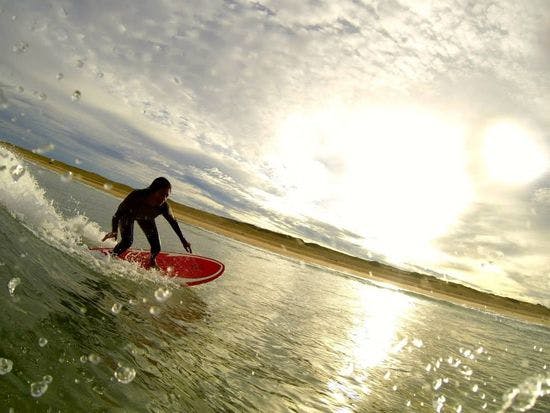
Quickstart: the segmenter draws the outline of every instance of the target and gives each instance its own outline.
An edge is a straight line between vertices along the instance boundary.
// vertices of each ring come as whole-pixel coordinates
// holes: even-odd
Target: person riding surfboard
[[[144,233],[150,245],[150,256],[149,267],[157,267],[156,258],[161,250],[161,245],[155,221],[156,216],[162,215],[168,222],[182,243],[183,247],[188,253],[192,253],[191,245],[184,237],[177,221],[174,217],[171,209],[166,201],[171,192],[171,184],[165,177],[157,177],[148,188],[134,190],[121,202],[112,218],[112,226],[111,231],[105,235],[102,241],[112,238],[116,240],[119,229],[121,238],[110,254],[118,256],[131,247],[133,240],[134,221],[136,221]]]

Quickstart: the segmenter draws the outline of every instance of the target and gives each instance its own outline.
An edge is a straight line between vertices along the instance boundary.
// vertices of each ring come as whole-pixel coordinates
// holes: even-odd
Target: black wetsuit
[[[147,199],[151,193],[151,189],[147,188],[133,191],[122,201],[112,219],[112,232],[116,233],[118,228],[120,228],[121,241],[114,248],[112,253],[118,255],[122,253],[132,245],[133,241],[133,235],[134,221],[137,221],[144,233],[151,247],[151,258],[153,261],[160,251],[161,247],[155,220],[157,216],[162,215],[169,223],[183,244],[187,244],[176,220],[173,216],[170,206],[165,202],[159,206],[153,206],[147,203]]]

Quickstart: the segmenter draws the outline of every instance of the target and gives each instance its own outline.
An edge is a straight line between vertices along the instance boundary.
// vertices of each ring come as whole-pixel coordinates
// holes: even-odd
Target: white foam
[[[83,261],[89,266],[103,274],[128,277],[138,280],[146,279],[164,284],[172,284],[168,278],[160,276],[159,272],[140,269],[133,264],[122,260],[112,259],[101,254],[90,252],[88,245],[95,245],[104,235],[100,225],[81,214],[66,218],[56,210],[51,200],[47,199],[44,189],[39,185],[23,162],[14,154],[4,147],[0,147],[0,205],[4,206],[14,218],[38,237],[50,245]],[[115,244],[111,240],[103,245],[111,247]]]
[[[526,380],[511,390],[503,397],[504,403],[498,412],[502,413],[510,411],[520,411],[524,412],[529,410],[534,407],[539,399],[550,394],[550,376],[537,375],[537,376],[527,378]]]

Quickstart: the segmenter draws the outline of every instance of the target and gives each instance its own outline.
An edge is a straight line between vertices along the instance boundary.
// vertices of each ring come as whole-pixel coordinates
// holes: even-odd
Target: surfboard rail
[[[224,273],[225,269],[224,264],[215,259],[198,255],[185,253],[161,251],[156,259],[157,264],[161,273],[171,278],[182,282],[189,286],[193,286],[210,282],[218,278]],[[135,263],[146,270],[150,255],[149,251],[138,249],[129,249],[117,257],[126,261]],[[102,247],[93,247],[89,250],[99,252],[105,255],[111,254],[112,248]]]

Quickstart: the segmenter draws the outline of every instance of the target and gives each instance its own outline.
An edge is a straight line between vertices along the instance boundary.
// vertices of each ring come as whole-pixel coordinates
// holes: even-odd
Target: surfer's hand
[[[183,243],[183,245],[185,249],[188,253],[192,254],[191,244],[186,240],[184,238]]]
[[[117,232],[109,232],[103,237],[102,242],[108,240],[106,239],[114,238],[116,241],[117,237]]]

